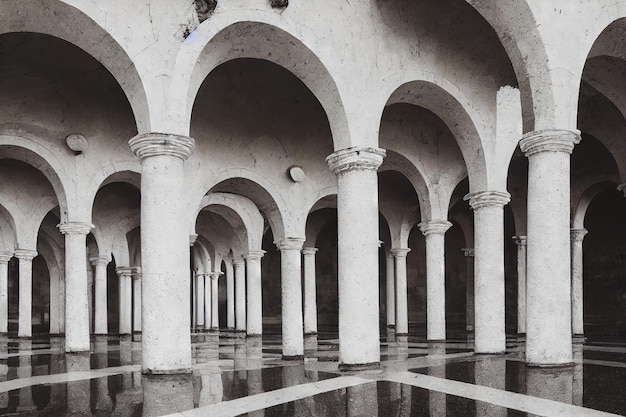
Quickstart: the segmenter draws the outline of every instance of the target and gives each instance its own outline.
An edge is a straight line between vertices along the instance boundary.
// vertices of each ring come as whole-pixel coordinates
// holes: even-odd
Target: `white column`
[[[396,302],[396,324],[395,331],[396,335],[408,335],[408,309],[407,286],[406,257],[410,249],[406,248],[397,248],[390,251],[393,255],[395,259],[395,276],[396,292],[395,296]]]
[[[517,246],[517,265],[518,283],[517,306],[517,322],[518,320],[517,329],[518,334],[525,337],[526,329],[526,240],[526,236],[515,236],[513,238]]]
[[[387,320],[387,327],[391,328],[395,328],[395,278],[394,257],[391,252],[386,252],[386,298]]]
[[[88,306],[89,318],[88,316],[89,328],[89,333],[92,334],[93,332],[94,308],[94,299],[93,295],[94,281],[94,269],[89,259],[85,259],[86,263],[87,283]]]
[[[547,365],[565,364],[572,362],[571,289],[570,241],[570,155],[575,144],[581,140],[578,132],[558,130],[533,132],[524,136],[520,143],[520,148],[529,159],[527,241],[527,326],[526,359],[528,364]]]
[[[141,309],[142,302],[141,289],[142,285],[141,276],[141,271],[139,267],[134,267],[136,268],[132,268],[133,310],[133,334],[138,334],[142,332]]]
[[[266,252],[261,250],[251,252],[245,257],[246,263],[247,285],[247,334],[250,336],[262,334],[262,287],[261,264],[261,259]]]
[[[475,313],[474,306],[474,248],[461,248],[462,251],[466,259],[466,272],[467,276],[466,281],[466,330],[469,338],[473,339],[474,329],[474,318]]]
[[[115,269],[119,280],[119,335],[129,335],[132,331],[132,327],[131,323],[132,319],[132,297],[131,276],[132,272],[131,268],[122,266]]]
[[[304,334],[317,334],[317,313],[316,290],[316,272],[315,255],[318,250],[317,248],[306,247],[302,249],[303,258],[304,292]]]
[[[301,282],[302,278],[301,261],[301,252],[304,239],[292,238],[286,238],[276,244],[281,253],[281,293],[282,315],[282,355],[284,359],[303,359],[304,351],[303,325],[302,308],[302,289]]]
[[[18,337],[32,337],[32,259],[37,256],[36,250],[21,249],[17,249],[14,255],[19,261],[19,307],[18,330]]]
[[[235,284],[235,328],[237,332],[246,332],[246,298],[245,293],[246,289],[245,276],[245,263],[243,259],[235,259],[233,261]]]
[[[107,304],[107,266],[110,260],[108,256],[98,256],[100,257],[91,258],[90,260],[95,268],[95,314],[94,333],[98,335],[104,335],[108,333]]]
[[[213,272],[209,275],[211,283],[211,319],[210,326],[212,330],[219,330],[219,304],[218,290],[219,292],[218,282],[221,272]]]
[[[4,254],[0,254],[0,334],[6,334],[8,331],[8,263],[11,259],[12,255],[8,253]]]
[[[468,201],[474,212],[475,234],[474,250],[475,254],[474,260],[475,334],[475,353],[503,353],[506,348],[505,317],[505,287],[504,264],[504,205],[510,201],[510,196],[507,192],[493,191],[485,191],[466,195],[464,199]]]
[[[225,271],[227,291],[227,329],[232,330],[235,328],[235,302],[234,275],[233,268],[232,259],[227,259],[229,260],[225,260]]]
[[[189,259],[190,255],[187,216],[181,215],[187,212],[185,193],[186,187],[184,171],[184,162],[193,150],[194,140],[186,136],[152,133],[139,135],[129,141],[130,147],[142,163],[141,188],[141,213],[142,305],[142,368],[144,373],[191,372],[191,344],[189,308]]]
[[[338,271],[340,368],[345,370],[378,367],[380,363],[379,324],[378,256],[379,246],[378,178],[376,173],[386,153],[383,149],[354,147],[335,152],[327,158],[328,165],[337,177],[338,191],[337,202],[338,224]]]
[[[58,335],[60,332],[60,325],[61,319],[60,308],[60,271],[57,267],[50,270],[50,283],[49,287],[50,293],[50,313],[49,324],[50,322],[49,331],[50,335]]]
[[[583,295],[583,240],[588,231],[584,229],[571,229],[570,233],[571,241],[571,267],[572,293],[571,297],[572,303],[572,332],[574,336],[582,337],[584,333]]]
[[[196,314],[196,329],[208,328],[210,324],[210,285],[207,289],[205,285],[205,278],[207,274],[201,273],[195,273],[195,292]]]
[[[446,339],[445,298],[445,233],[453,224],[446,220],[433,220],[418,225],[425,238],[426,244],[426,262],[427,284],[427,339],[430,341],[442,341]]]

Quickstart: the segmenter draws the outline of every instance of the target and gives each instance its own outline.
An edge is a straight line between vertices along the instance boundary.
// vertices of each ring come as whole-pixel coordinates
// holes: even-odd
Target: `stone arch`
[[[255,10],[239,10],[235,13],[227,12],[213,15],[210,21],[200,25],[186,40],[177,57],[168,102],[180,117],[179,126],[185,126],[187,130],[184,134],[188,134],[193,103],[203,81],[213,70],[223,63],[236,58],[255,58],[270,61],[288,70],[304,83],[321,104],[329,121],[335,149],[342,149],[350,146],[349,128],[340,93],[334,77],[318,55],[298,34],[302,31],[294,22],[269,11]],[[235,36],[234,32],[241,33]]]
[[[421,212],[421,216],[425,218],[430,218],[432,212],[429,197],[428,186],[422,171],[406,157],[400,154],[390,150],[387,150],[387,155],[378,172],[395,171],[400,173],[410,181],[417,195]]]
[[[13,255],[13,251],[17,248],[17,241],[16,226],[13,218],[8,210],[4,206],[0,205],[0,254],[4,253]]]
[[[0,34],[15,32],[28,32],[39,33],[59,38],[76,46],[100,62],[115,78],[127,97],[133,111],[139,133],[150,132],[150,118],[149,105],[141,78],[132,60],[122,46],[113,38],[109,32],[76,7],[69,5],[67,1],[54,0],[48,1],[44,5],[38,0],[5,0],[2,5],[8,10],[20,10],[21,14],[9,13],[3,13],[0,17]]]
[[[97,194],[102,188],[111,183],[117,182],[130,184],[141,191],[141,167],[138,160],[129,161],[115,162],[95,171],[89,182],[92,186],[88,187],[90,194],[84,197],[86,198],[92,211],[93,206]],[[92,217],[91,211],[88,217]]]
[[[603,191],[610,189],[614,189],[618,184],[602,175],[597,177],[589,178],[579,183],[576,188],[582,191],[576,200],[572,202],[571,218],[571,229],[584,229],[584,221],[587,210],[593,198]]]

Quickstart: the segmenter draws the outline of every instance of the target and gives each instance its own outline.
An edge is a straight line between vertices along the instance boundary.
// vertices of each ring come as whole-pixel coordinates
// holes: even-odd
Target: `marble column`
[[[0,335],[6,334],[8,331],[8,263],[13,255],[6,253],[7,254],[2,253],[4,254],[0,254]]]
[[[390,251],[394,257],[395,261],[395,286],[396,292],[395,296],[396,304],[396,324],[395,331],[396,335],[408,335],[408,309],[407,286],[407,279],[406,258],[410,249],[406,248],[397,248]]]
[[[132,286],[131,279],[132,269],[128,267],[117,267],[116,270],[119,280],[119,335],[130,335],[132,332]]]
[[[261,259],[266,251],[251,251],[245,258],[246,263],[247,285],[247,333],[249,336],[262,335],[262,302]]]
[[[335,152],[326,159],[337,179],[338,190],[337,201],[338,229],[338,273],[340,368],[344,370],[378,367],[380,363],[379,326],[379,277],[378,255],[379,247],[378,178],[377,171],[385,155],[385,151],[377,148],[352,147]]]
[[[60,269],[52,268],[50,271],[50,283],[49,287],[50,295],[49,335],[57,335],[61,332],[60,327],[61,319],[60,308],[61,310],[60,289]]]
[[[129,141],[130,148],[141,161],[142,168],[141,183],[141,226],[142,291],[143,295],[142,310],[142,368],[144,373],[159,373],[190,372],[191,366],[190,304],[188,282],[190,252],[187,217],[180,214],[187,212],[185,193],[186,189],[184,170],[184,162],[190,155],[195,145],[194,140],[188,137],[170,134],[151,133],[138,135]]]
[[[218,290],[218,282],[221,272],[213,272],[209,275],[211,283],[211,319],[210,326],[211,330],[219,330],[219,308],[218,301],[219,303]]]
[[[583,296],[583,240],[588,231],[584,229],[571,229],[570,233],[571,241],[571,270],[572,292],[571,296],[572,304],[572,332],[575,337],[582,338],[584,334]]]
[[[475,312],[475,353],[504,353],[506,346],[505,319],[505,287],[504,264],[504,205],[510,201],[510,196],[507,192],[495,191],[484,191],[465,195],[474,213],[475,235],[474,280]]]
[[[201,307],[199,307],[203,315],[203,323],[205,331],[209,331],[211,329],[212,311],[213,313],[212,293],[211,276],[210,272],[197,277],[202,281],[202,286],[203,290]],[[200,304],[200,299],[198,301]]]
[[[132,285],[133,295],[132,299],[133,303],[133,334],[141,334],[142,330],[141,312],[142,298],[141,292],[142,288],[141,272],[140,268],[136,267],[132,269]]]
[[[318,249],[316,248],[308,247],[302,249],[303,260],[304,290],[304,334],[317,334],[317,311],[316,288],[316,271],[315,256]]]
[[[88,303],[88,311],[89,315],[88,319],[89,327],[89,333],[92,334],[93,332],[94,308],[94,299],[93,295],[94,281],[94,269],[90,261],[86,258],[87,287]]]
[[[225,260],[225,271],[227,291],[227,330],[234,330],[235,326],[235,304],[234,273],[233,268],[232,259],[227,259],[229,260]]]
[[[94,332],[97,335],[104,335],[108,333],[107,304],[107,266],[110,260],[108,256],[100,256],[89,259],[95,268],[95,309]]]
[[[473,339],[474,331],[475,306],[474,297],[474,248],[461,248],[462,251],[466,259],[466,310],[466,329],[469,339]]]
[[[196,316],[195,320],[196,322],[196,331],[208,327],[207,323],[210,323],[210,285],[207,290],[206,283],[206,278],[207,274],[201,273],[195,273],[195,294]]]
[[[276,244],[281,253],[281,293],[282,315],[282,355],[284,359],[301,359],[304,355],[303,322],[302,311],[302,289],[301,282],[302,278],[301,261],[301,252],[304,239],[292,238],[286,238]]]
[[[386,307],[387,328],[395,328],[395,279],[394,256],[390,251],[386,253]]]
[[[526,236],[517,236],[513,237],[517,247],[517,265],[518,283],[517,306],[517,328],[518,336],[525,337],[526,329],[526,240]]]
[[[245,261],[242,259],[234,259],[233,261],[235,285],[235,328],[236,332],[246,332],[246,296]]]
[[[86,238],[93,226],[84,222],[59,223],[58,228],[65,236],[65,333],[66,339],[65,348],[66,352],[80,352],[89,351],[90,347],[89,328],[88,282],[85,264],[87,259]]]
[[[446,339],[445,298],[445,233],[453,224],[446,220],[433,220],[418,225],[425,238],[426,244],[426,262],[427,284],[427,339],[430,341],[442,341]]]
[[[36,250],[21,249],[17,249],[14,255],[19,261],[19,307],[18,330],[18,337],[32,337],[32,332],[32,261],[37,255]]]
[[[570,231],[570,155],[575,144],[580,141],[579,133],[563,130],[530,132],[520,142],[520,148],[529,159],[528,187],[527,252],[527,273],[526,362],[532,365],[556,365],[570,363],[572,358],[571,293]]]

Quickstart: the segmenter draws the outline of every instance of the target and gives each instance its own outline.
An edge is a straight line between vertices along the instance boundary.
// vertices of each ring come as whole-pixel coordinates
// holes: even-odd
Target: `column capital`
[[[148,157],[166,155],[178,157],[184,161],[190,156],[195,146],[195,139],[186,136],[174,134],[158,133],[153,132],[138,135],[129,140],[129,144],[133,153],[141,160]]]
[[[0,263],[4,263],[9,262],[12,257],[13,257],[13,253],[7,252],[0,252]]]
[[[431,221],[419,223],[417,226],[424,236],[427,236],[431,234],[439,234],[443,235],[452,225],[452,223],[448,221],[444,220],[431,220]]]
[[[473,248],[461,248],[461,250],[463,253],[465,257],[474,257],[475,255],[475,249]]]
[[[525,236],[513,236],[512,238],[514,242],[515,242],[517,246],[526,246],[527,244],[527,237]]]
[[[245,263],[244,259],[238,258],[232,260],[232,264],[236,266],[244,266],[245,264]]]
[[[92,228],[95,228],[92,224],[84,222],[68,222],[64,223],[61,223],[56,226],[62,234],[67,235],[86,235],[90,233]]]
[[[318,248],[310,247],[303,247],[302,250],[302,254],[306,256],[313,256],[317,253],[319,249]]]
[[[221,275],[223,275],[223,273],[219,271],[214,271],[216,272],[211,272],[208,274],[206,275],[209,275],[210,279],[214,280],[218,280]]]
[[[131,276],[132,275],[134,279],[140,279],[141,277],[141,267],[132,267],[130,268],[131,272]]]
[[[133,268],[124,266],[119,266],[121,267],[116,267],[116,274],[121,277],[122,276],[131,276],[133,272]]]
[[[244,259],[248,260],[249,259],[253,260],[260,259],[265,255],[266,251],[262,250],[258,250],[260,251],[250,251],[246,256],[245,254]]]
[[[554,129],[556,130],[542,130],[530,132],[523,136],[519,143],[521,151],[528,157],[536,153],[549,151],[554,152],[562,152],[571,154],[575,145],[581,141],[580,131],[574,130]]]
[[[93,267],[94,266],[101,264],[107,265],[110,261],[111,260],[110,256],[102,255],[100,256],[88,258]]]
[[[280,251],[287,250],[294,250],[301,251],[303,243],[304,243],[305,239],[297,238],[285,238],[281,240],[274,243]]]
[[[189,237],[189,245],[190,247],[194,246],[195,243],[198,237],[198,234],[190,234]]]
[[[616,187],[618,191],[622,191],[623,192],[625,197],[626,197],[626,183],[622,183],[624,184],[621,184]]]
[[[341,173],[356,170],[369,170],[376,171],[381,165],[386,154],[385,150],[379,148],[363,147],[352,147],[340,150],[333,153],[326,158],[328,164],[331,171],[337,175]]]
[[[406,257],[407,255],[411,250],[410,248],[394,248],[389,251],[393,256],[397,258]]]
[[[479,191],[481,192],[470,193],[463,197],[464,202],[469,200],[469,204],[473,211],[475,210],[487,207],[502,207],[510,202],[510,195],[508,192],[500,191]]]
[[[31,261],[38,255],[37,251],[33,250],[25,249],[16,249],[14,253],[15,257],[21,260],[27,261]]]
[[[570,238],[572,242],[582,242],[585,236],[588,232],[588,230],[584,228],[580,229],[570,229]]]

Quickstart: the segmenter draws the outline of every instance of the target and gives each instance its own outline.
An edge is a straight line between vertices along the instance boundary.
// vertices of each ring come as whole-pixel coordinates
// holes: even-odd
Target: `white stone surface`
[[[245,292],[246,288],[245,263],[243,259],[235,259],[233,261],[235,288],[235,329],[240,332],[246,331],[246,294]]]
[[[109,262],[109,258],[105,256],[99,256],[101,257],[92,258],[91,261],[95,268],[95,309],[94,332],[97,335],[104,335],[108,333],[107,306],[107,300],[108,296],[107,291],[107,266]]]
[[[219,324],[218,293],[218,280],[220,276],[221,272],[214,272],[209,275],[210,279],[211,297],[211,317],[210,328],[216,330],[219,328]]]
[[[317,308],[316,285],[316,275],[315,256],[318,250],[317,248],[305,247],[302,250],[303,260],[304,304],[304,334],[317,334]]]
[[[33,250],[23,249],[17,249],[14,256],[19,259],[19,301],[18,324],[18,337],[32,337],[32,259],[37,256],[37,252]]]
[[[8,300],[8,263],[12,257],[8,254],[0,254],[0,334],[8,332],[8,307],[9,309]]]
[[[410,249],[406,248],[391,249],[395,262],[395,286],[396,292],[395,296],[396,306],[396,325],[395,330],[397,335],[408,335],[408,309],[407,280],[406,257]]]
[[[225,259],[225,270],[227,293],[227,320],[226,318],[227,325],[227,329],[235,329],[235,300],[234,277],[234,273],[233,268],[232,259]]]
[[[516,236],[513,238],[517,247],[517,266],[518,282],[517,289],[518,287],[517,302],[517,330],[518,334],[526,334],[526,328],[526,264],[527,253],[526,249],[527,241],[526,236]]]
[[[304,353],[303,322],[302,311],[302,288],[301,281],[302,271],[301,266],[302,262],[301,255],[302,245],[305,239],[289,238],[276,243],[281,253],[281,294],[282,316],[282,357],[293,358],[303,357]]]
[[[573,335],[584,335],[583,292],[583,242],[584,236],[589,232],[585,229],[570,229],[571,243],[571,277],[572,291],[571,295],[572,305],[572,331]]]
[[[395,274],[394,257],[391,252],[386,252],[386,307],[387,311],[386,318],[386,322],[388,327],[395,327]]]
[[[261,335],[263,328],[262,324],[263,318],[263,305],[261,281],[261,260],[265,252],[263,251],[255,251],[248,254],[245,259],[246,263],[246,273],[247,293],[246,297],[247,303],[247,335]]]

